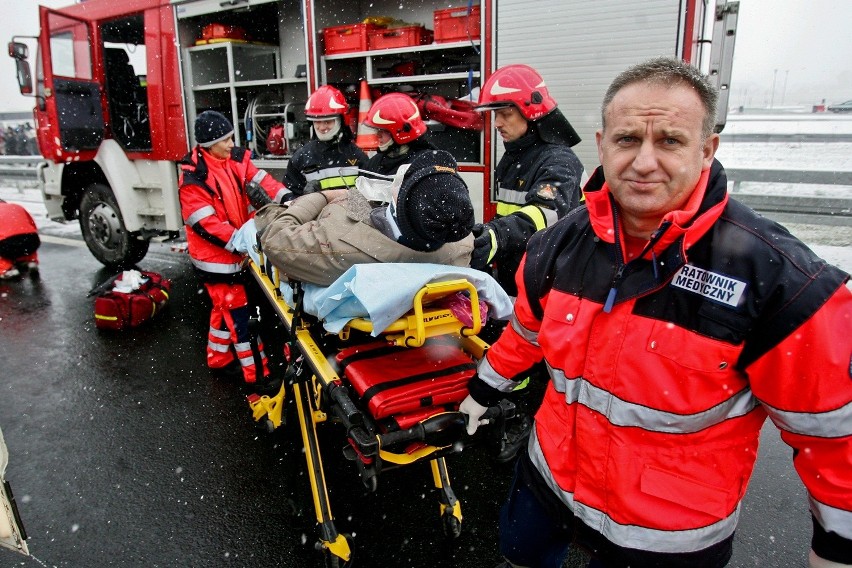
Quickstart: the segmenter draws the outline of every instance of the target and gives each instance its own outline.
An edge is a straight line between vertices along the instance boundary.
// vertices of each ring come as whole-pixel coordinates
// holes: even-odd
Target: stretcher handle
[[[466,430],[468,416],[458,411],[439,413],[405,430],[390,432],[378,436],[381,447],[402,443],[423,442],[431,446],[442,447],[449,446],[461,440]],[[508,400],[504,399],[494,406],[488,408],[482,418],[497,421],[503,421],[513,418],[516,412],[515,404]]]
[[[378,435],[380,446],[384,447],[402,443],[423,442],[433,446],[442,447],[451,445],[461,439],[465,426],[465,418],[461,412],[455,411],[453,412],[444,412],[430,417],[405,430],[394,431]]]

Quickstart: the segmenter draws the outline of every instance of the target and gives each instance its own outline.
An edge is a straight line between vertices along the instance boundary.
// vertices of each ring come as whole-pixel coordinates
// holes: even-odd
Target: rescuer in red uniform
[[[20,277],[24,273],[28,272],[31,277],[38,278],[39,272],[37,250],[40,245],[40,241],[34,220],[22,206],[0,200],[0,280],[8,280]]]
[[[247,277],[243,267],[243,254],[234,251],[233,242],[239,228],[254,215],[255,211],[267,203],[289,200],[293,196],[283,184],[252,164],[248,150],[234,146],[232,125],[224,115],[215,111],[205,111],[198,116],[195,125],[196,147],[181,161],[180,202],[186,230],[190,258],[212,301],[207,348],[207,364],[212,369],[226,375],[238,365],[246,382],[257,394],[274,394],[280,385],[280,378],[270,378],[267,359],[260,337],[251,330],[249,324],[250,313],[244,282]]]
[[[500,516],[500,551],[513,566],[560,567],[571,545],[585,548],[602,567],[722,568],[730,561],[738,517],[756,459],[761,428],[769,417],[792,450],[792,462],[806,489],[814,527],[808,566],[818,568],[852,567],[852,385],[850,381],[852,294],[846,284],[850,275],[820,259],[783,227],[730,198],[724,167],[714,158],[720,139],[714,129],[718,99],[717,89],[698,70],[675,58],[658,58],[625,70],[609,86],[602,105],[602,128],[595,134],[601,166],[584,189],[586,203],[531,238],[517,274],[518,294],[511,323],[481,361],[460,409],[469,416],[468,432],[475,431],[486,408],[513,390],[532,365],[544,360],[550,378],[527,447],[517,462],[516,476]]]

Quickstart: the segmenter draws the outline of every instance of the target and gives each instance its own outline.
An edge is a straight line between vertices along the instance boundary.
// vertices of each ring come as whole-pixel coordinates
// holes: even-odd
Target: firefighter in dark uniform
[[[525,65],[509,65],[496,70],[481,89],[477,111],[494,111],[494,125],[503,139],[505,152],[495,168],[495,184],[497,188],[497,215],[487,223],[474,227],[475,247],[471,264],[474,269],[495,270],[495,278],[512,297],[517,295],[515,276],[529,240],[534,233],[549,226],[575,208],[581,201],[582,163],[570,148],[580,142],[579,136],[558,108],[556,102],[550,95],[543,79],[534,69]],[[512,460],[527,441],[532,425],[531,416],[543,397],[543,381],[530,381],[529,377],[520,382],[517,391],[533,384],[536,392],[519,400],[519,418],[510,425],[502,439],[495,458],[500,463]],[[487,328],[483,336],[489,343],[495,340],[504,327],[499,325]],[[545,372],[543,368],[535,368],[532,374]]]
[[[481,270],[496,264],[496,278],[510,295],[515,296],[517,292],[514,277],[528,240],[535,232],[548,226],[577,206],[581,198],[580,184],[583,173],[583,165],[571,149],[580,139],[549,93],[542,77],[531,67],[524,65],[508,65],[494,72],[481,90],[477,111],[495,111],[494,124],[504,142],[505,151],[495,170],[495,183],[497,187],[497,209],[495,219],[474,229],[477,237],[472,266]]]
[[[348,109],[348,105],[343,94],[336,88],[327,85],[320,87],[311,95],[306,104],[305,111],[306,118],[312,122],[315,138],[296,151],[288,163],[285,179],[286,187],[296,195],[331,189],[352,187],[358,174],[358,170],[366,167],[368,157],[353,141],[352,131],[344,122]]]
[[[415,100],[403,93],[389,93],[377,99],[370,109],[364,124],[376,130],[379,144],[377,153],[371,157],[366,167],[368,171],[383,175],[394,175],[400,166],[410,163],[416,155],[424,151],[433,151],[437,149],[422,136],[428,131]]]

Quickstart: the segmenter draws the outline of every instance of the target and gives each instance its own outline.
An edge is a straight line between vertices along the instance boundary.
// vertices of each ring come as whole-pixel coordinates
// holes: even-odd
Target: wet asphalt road
[[[160,272],[173,280],[170,309],[148,325],[122,334],[95,330],[92,305],[85,292],[111,275],[91,256],[79,240],[50,239],[41,246],[42,280],[0,283],[0,422],[11,455],[6,477],[12,483],[29,536],[31,559],[0,549],[0,567],[216,567],[221,566],[298,567],[319,565],[320,556],[313,550],[315,522],[298,431],[286,427],[271,435],[256,431],[238,384],[209,376],[204,357],[208,304],[185,257],[156,244],[139,268]],[[340,457],[343,435],[332,425],[319,431],[338,530],[351,534],[356,567],[492,567],[500,560],[496,548],[497,513],[511,475],[511,467],[493,464],[482,447],[449,458],[450,474],[465,517],[461,539],[447,544],[442,534],[428,468],[425,464],[382,473],[376,494],[365,494],[354,467]],[[765,429],[760,461],[744,506],[732,567],[803,567],[811,531],[804,493],[790,463],[791,453],[771,427]]]

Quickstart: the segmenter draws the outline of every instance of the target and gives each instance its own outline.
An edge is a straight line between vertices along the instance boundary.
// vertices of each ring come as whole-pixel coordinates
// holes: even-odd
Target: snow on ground
[[[852,116],[833,113],[796,113],[774,114],[747,114],[729,113],[726,122],[722,135],[752,134],[756,133],[773,135],[803,134],[812,135],[852,135]]]

